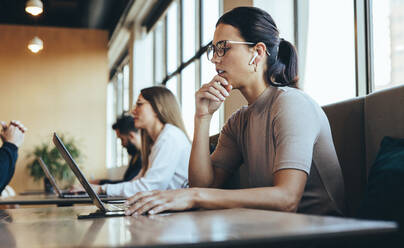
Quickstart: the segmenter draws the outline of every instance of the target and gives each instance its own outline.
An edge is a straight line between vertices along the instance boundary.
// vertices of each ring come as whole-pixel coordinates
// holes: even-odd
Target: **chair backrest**
[[[395,138],[404,138],[404,85],[395,87],[369,94],[365,99],[365,106],[364,110],[365,116],[365,124],[364,128],[365,132],[366,152],[366,160],[367,170],[368,174],[379,150],[380,144],[383,137],[388,136]]]
[[[365,158],[366,156],[364,129],[364,98],[362,97],[352,99],[324,106],[323,109],[328,117],[332,133],[334,144],[341,167],[344,179],[345,189],[345,196],[347,207],[347,216],[354,216],[361,202],[366,186],[367,179]]]

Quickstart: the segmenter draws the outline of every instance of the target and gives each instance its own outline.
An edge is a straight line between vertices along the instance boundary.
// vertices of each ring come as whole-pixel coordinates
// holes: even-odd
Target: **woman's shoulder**
[[[305,107],[314,108],[319,108],[319,105],[306,93],[303,90],[289,87],[280,87],[282,88],[278,88],[278,93],[276,98],[274,102],[274,106],[278,106],[278,108],[280,104],[282,107],[287,106],[295,106],[301,108],[307,106]]]
[[[181,129],[174,125],[169,123],[167,123],[163,126],[165,127],[162,129],[168,133],[179,133],[179,132],[183,133]]]
[[[166,123],[162,131],[161,135],[161,139],[158,140],[166,141],[169,140],[173,142],[180,141],[187,141],[189,144],[189,141],[186,135],[181,129],[174,125],[167,123]]]

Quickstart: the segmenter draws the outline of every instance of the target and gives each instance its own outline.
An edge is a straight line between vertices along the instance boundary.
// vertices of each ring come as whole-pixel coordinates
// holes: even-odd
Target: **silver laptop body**
[[[53,142],[60,153],[72,170],[81,184],[92,200],[94,205],[98,207],[99,211],[100,211],[106,215],[113,212],[115,216],[117,212],[123,216],[127,206],[120,204],[113,204],[103,203],[100,199],[98,195],[93,189],[87,180],[84,176],[74,160],[56,133],[54,133],[53,138]]]
[[[38,161],[40,165],[43,170],[45,175],[48,179],[55,190],[59,198],[87,198],[89,197],[88,194],[84,193],[72,193],[65,191],[61,190],[58,186],[55,179],[52,174],[51,174],[49,169],[41,157],[40,159],[39,157]]]

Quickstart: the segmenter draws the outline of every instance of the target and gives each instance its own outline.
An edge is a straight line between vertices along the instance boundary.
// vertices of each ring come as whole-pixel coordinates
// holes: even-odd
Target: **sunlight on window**
[[[216,23],[219,18],[219,0],[203,0],[202,3],[202,45],[205,45],[209,43],[213,38]]]
[[[196,20],[195,11],[195,0],[184,0],[182,1],[183,7],[182,5],[183,15],[182,23],[183,29],[183,61],[185,61],[189,59],[193,56],[195,55],[196,31],[195,18]]]
[[[178,5],[176,1],[174,1],[171,5],[168,11],[167,16],[167,69],[168,73],[171,73],[177,69],[178,65],[178,59],[177,55],[178,47],[177,45],[178,41],[178,32],[177,25],[178,27],[177,17],[178,19],[177,11]]]
[[[129,96],[129,64],[126,64],[123,69],[123,107],[124,111],[128,111],[130,109]]]
[[[115,91],[114,87],[113,82],[110,82],[107,87],[107,110],[106,115],[107,113],[107,128],[106,143],[107,147],[106,152],[106,156],[107,168],[111,168],[115,166],[116,162],[116,145],[114,141],[116,138],[115,132],[110,128],[114,122],[115,114],[114,108],[115,106]]]
[[[155,66],[155,82],[153,83],[161,83],[165,75],[163,74],[165,73],[164,69],[165,63],[164,54],[165,50],[164,46],[165,47],[164,41],[165,43],[164,36],[164,23],[161,19],[161,21],[159,21],[156,28],[154,32],[155,36],[155,56],[154,60]]]
[[[307,31],[307,46],[303,84],[303,89],[321,105],[323,105],[350,98],[356,95],[355,70],[354,10],[354,6],[352,0],[337,0],[333,1],[315,0],[308,1],[309,7],[309,17]]]
[[[182,83],[181,87],[182,97],[181,95],[182,101],[182,113],[184,120],[185,126],[191,140],[193,137],[194,125],[195,103],[195,63],[193,63],[188,66],[182,71]]]
[[[167,81],[166,86],[177,98],[178,101],[179,99],[178,100],[177,80],[177,76],[172,77],[170,80]]]
[[[374,0],[372,3],[372,9],[373,41],[373,52],[374,58],[373,62],[374,70],[374,89],[377,90],[387,88],[404,83],[404,32],[403,28],[404,22],[404,0]]]
[[[134,53],[133,62],[134,60],[133,73],[134,78],[133,91],[134,100],[135,102],[142,88],[150,87],[153,83],[153,70],[154,60],[153,62],[154,54],[154,48],[153,46],[154,34],[155,33],[151,32],[141,38],[139,41],[135,42]]]

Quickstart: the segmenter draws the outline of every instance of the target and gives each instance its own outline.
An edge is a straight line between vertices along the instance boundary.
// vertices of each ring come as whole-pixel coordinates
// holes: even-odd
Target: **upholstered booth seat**
[[[376,158],[383,137],[388,136],[395,138],[404,138],[404,85],[384,90],[370,94],[365,97],[358,97],[324,106],[323,108],[329,120],[336,150],[342,169],[345,185],[347,209],[346,216],[357,216],[358,209],[361,204],[366,189],[367,179],[370,169]],[[225,188],[243,188],[248,171],[242,165],[239,169],[227,184]],[[211,150],[214,149],[218,135],[211,136]]]

